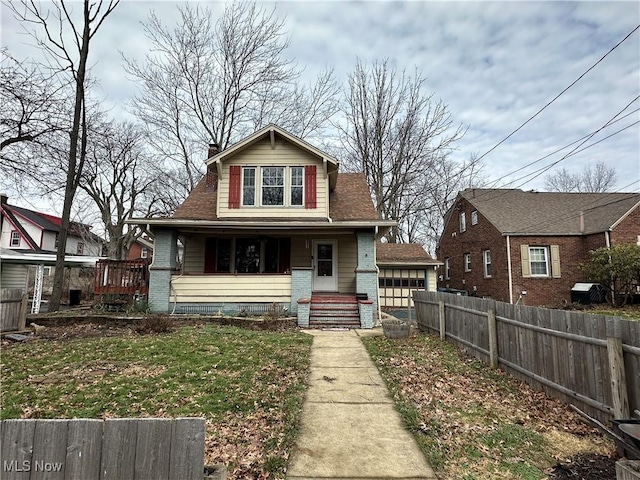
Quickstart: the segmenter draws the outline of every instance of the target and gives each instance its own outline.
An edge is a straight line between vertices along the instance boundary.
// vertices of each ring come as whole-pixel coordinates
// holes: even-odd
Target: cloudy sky
[[[426,78],[426,90],[448,105],[454,121],[469,127],[466,136],[459,142],[455,157],[460,160],[483,154],[484,175],[498,186],[544,190],[544,174],[534,178],[534,171],[559,161],[550,171],[563,167],[573,172],[601,160],[617,168],[617,191],[640,191],[640,29],[626,40],[540,114],[497,148],[491,150],[589,69],[640,24],[640,1],[591,1],[579,2],[557,1],[470,2],[398,1],[332,1],[312,2],[292,1],[261,4],[283,17],[291,45],[287,53],[296,60],[310,80],[325,66],[333,66],[338,80],[343,84],[358,58],[366,62],[388,58],[396,68],[411,71],[417,66]],[[177,2],[123,0],[98,33],[92,51],[93,75],[98,79],[100,92],[116,117],[123,116],[126,103],[135,94],[136,86],[126,78],[119,51],[129,58],[141,58],[149,49],[141,27],[151,9],[169,26],[177,17]],[[2,43],[17,57],[33,54],[12,15],[2,6]],[[561,161],[587,135],[601,130],[580,148],[603,141]],[[210,5],[214,13],[224,8],[220,2],[198,2]],[[603,129],[614,117],[618,121]]]

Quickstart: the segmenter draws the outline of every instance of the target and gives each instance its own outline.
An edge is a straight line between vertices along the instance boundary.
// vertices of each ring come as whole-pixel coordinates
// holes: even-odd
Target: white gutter
[[[510,304],[513,304],[513,286],[512,269],[510,249],[510,237],[508,234],[506,237],[507,260],[508,272],[508,276],[509,294]]]

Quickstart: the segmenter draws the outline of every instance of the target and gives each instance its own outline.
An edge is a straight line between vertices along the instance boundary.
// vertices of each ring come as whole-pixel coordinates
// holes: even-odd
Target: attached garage
[[[403,244],[377,243],[376,256],[378,269],[380,306],[384,309],[393,309],[408,308],[409,300],[412,291],[419,290],[436,291],[437,269],[442,263],[429,255],[420,244]]]

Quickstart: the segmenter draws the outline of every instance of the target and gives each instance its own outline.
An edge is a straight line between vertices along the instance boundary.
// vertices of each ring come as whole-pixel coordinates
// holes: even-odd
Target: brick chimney
[[[218,177],[216,165],[212,164],[207,166],[206,179],[205,185],[206,187],[206,191],[211,192],[216,190]],[[220,151],[218,143],[210,143],[208,150],[208,159],[216,155]]]
[[[216,143],[210,143],[209,146],[208,150],[208,154],[207,159],[208,159],[214,156],[221,151],[218,144]]]

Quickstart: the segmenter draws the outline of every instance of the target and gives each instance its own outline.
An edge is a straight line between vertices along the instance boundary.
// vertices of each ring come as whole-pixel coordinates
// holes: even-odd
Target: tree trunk
[[[89,6],[88,0],[84,0],[84,24],[78,69],[75,81],[76,87],[73,123],[70,138],[69,160],[65,188],[65,195],[62,214],[62,218],[58,240],[55,271],[53,287],[49,305],[49,311],[59,311],[62,294],[66,246],[70,222],[71,209],[77,186],[76,178],[80,176],[82,172],[76,172],[77,163],[78,145],[85,97],[84,86],[87,60],[89,51],[90,29]],[[83,124],[81,128],[87,128]],[[80,152],[82,156],[86,152]]]

